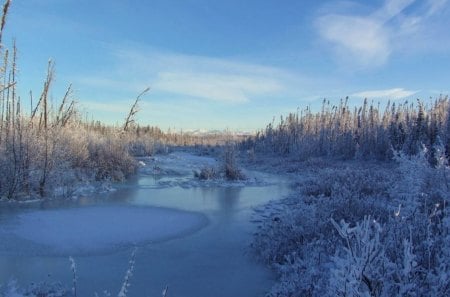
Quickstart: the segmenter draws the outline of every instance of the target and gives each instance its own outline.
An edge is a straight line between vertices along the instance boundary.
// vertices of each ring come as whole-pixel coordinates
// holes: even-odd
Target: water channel
[[[160,296],[164,287],[169,286],[168,296],[186,297],[191,296],[263,296],[272,285],[274,277],[270,270],[255,261],[249,253],[249,244],[256,227],[251,221],[253,208],[274,199],[278,199],[288,193],[287,182],[270,175],[262,175],[267,183],[259,185],[196,185],[191,187],[181,186],[167,181],[181,180],[185,182],[193,179],[190,167],[183,171],[178,170],[187,157],[191,167],[196,164],[188,155],[174,155],[165,158],[176,159],[178,165],[163,178],[166,182],[161,182],[161,177],[144,171],[118,187],[116,191],[91,197],[53,202],[31,203],[24,206],[0,205],[0,284],[4,284],[14,277],[20,286],[26,286],[33,282],[51,282],[58,281],[70,288],[72,282],[69,255],[76,260],[78,277],[77,286],[78,296],[93,296],[96,291],[101,297],[106,289],[113,297],[120,290],[132,251],[136,248],[136,262],[128,296]]]

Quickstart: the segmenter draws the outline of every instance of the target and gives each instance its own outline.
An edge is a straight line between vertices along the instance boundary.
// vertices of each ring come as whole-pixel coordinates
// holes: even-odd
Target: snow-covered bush
[[[415,272],[409,277],[415,292],[421,292],[420,295],[446,296],[450,291],[448,284],[450,259],[444,256],[448,251],[449,246],[447,239],[450,230],[446,224],[449,215],[445,207],[450,201],[450,193],[447,187],[448,183],[448,168],[445,164],[440,168],[433,168],[429,165],[425,150],[415,156],[406,156],[402,154],[397,156],[396,160],[399,164],[398,171],[400,178],[391,190],[393,201],[398,207],[385,227],[387,232],[386,247],[387,256],[393,261],[405,248],[404,239],[408,240],[416,263]],[[398,290],[404,288],[403,284],[395,283]]]
[[[279,274],[280,280],[272,289],[269,296],[446,296],[450,293],[449,218],[447,206],[450,201],[448,185],[449,177],[447,164],[431,168],[424,151],[416,156],[401,154],[396,157],[397,163],[381,165],[349,163],[344,168],[304,168],[306,177],[295,184],[295,192],[289,197],[265,207],[268,211],[262,212],[262,222],[252,244],[253,249],[260,260],[271,265]],[[330,223],[330,218],[342,223]]]
[[[234,143],[228,142],[222,147],[221,162],[219,166],[205,166],[198,170],[194,170],[194,177],[195,177],[201,180],[206,180],[221,179],[229,181],[245,180],[246,176],[242,172],[240,168],[238,167],[236,157],[237,151]]]
[[[328,296],[381,296],[385,282],[386,261],[382,244],[380,240],[381,230],[381,225],[369,216],[367,216],[359,223],[352,227],[342,219],[340,224],[331,219],[334,226],[343,240],[343,247],[337,250],[332,259],[333,266],[331,268]]]
[[[232,143],[227,143],[224,148],[223,165],[223,169],[225,176],[226,179],[231,180],[241,180],[246,179],[244,175],[238,167],[237,165],[236,158],[236,152],[237,152],[234,144]]]
[[[106,137],[98,138],[98,136],[95,138],[90,138],[88,145],[90,167],[95,171],[95,178],[98,180],[110,179],[114,181],[121,181],[136,170],[137,166],[137,162],[129,155],[125,144],[121,142],[118,137]]]
[[[213,167],[204,167],[199,170],[201,171],[194,171],[194,177],[195,177],[201,180],[209,180],[218,178],[220,176],[217,170]]]
[[[155,154],[156,150],[158,150],[156,142],[153,139],[149,138],[140,138],[142,139],[138,139],[129,141],[128,146],[128,150],[129,154],[135,157],[142,157],[151,156]]]

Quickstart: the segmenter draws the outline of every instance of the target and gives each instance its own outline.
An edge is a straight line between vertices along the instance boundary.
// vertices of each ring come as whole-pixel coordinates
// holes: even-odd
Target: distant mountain
[[[186,130],[181,132],[184,134],[199,136],[203,136],[224,135],[231,135],[229,134],[236,136],[248,136],[256,134],[254,132],[242,131],[238,131],[220,130],[214,129],[216,130],[197,129],[193,129],[195,130]]]

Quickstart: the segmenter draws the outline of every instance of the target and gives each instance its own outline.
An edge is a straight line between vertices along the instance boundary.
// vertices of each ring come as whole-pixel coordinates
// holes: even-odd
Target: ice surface
[[[180,236],[197,230],[206,224],[207,220],[203,214],[153,207],[113,206],[104,206],[100,207],[90,207],[56,210],[39,210],[20,213],[6,223],[0,225],[0,241],[4,242],[0,248],[0,252],[30,253],[45,254],[77,254],[103,252],[113,249],[163,240]]]
[[[142,173],[153,174],[164,176],[166,175],[179,176],[187,175],[192,176],[194,171],[203,167],[213,167],[218,166],[218,161],[212,157],[204,156],[197,156],[192,154],[181,152],[174,152],[167,155],[162,155],[148,158],[140,160],[145,164],[141,170]]]
[[[203,168],[213,168],[220,172],[222,165],[220,161],[210,156],[199,156],[184,152],[174,152],[167,155],[160,155],[153,157],[143,158],[142,161],[145,165],[140,167],[140,173],[143,175],[153,176],[157,178],[153,184],[147,184],[146,187],[155,189],[177,187],[185,188],[206,187],[234,187],[257,186],[267,186],[271,184],[270,180],[272,177],[260,172],[250,171],[243,169],[242,172],[247,179],[232,181],[221,178],[206,180],[200,180],[194,176],[194,172],[199,172]]]

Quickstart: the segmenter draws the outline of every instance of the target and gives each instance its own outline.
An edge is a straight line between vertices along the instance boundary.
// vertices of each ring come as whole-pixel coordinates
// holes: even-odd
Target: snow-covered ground
[[[449,280],[450,222],[446,206],[449,202],[449,166],[442,163],[433,168],[423,154],[411,157],[400,154],[391,163],[375,162],[341,161],[326,159],[313,159],[302,161],[261,157],[255,166],[268,168],[266,164],[273,163],[275,172],[283,172],[291,177],[293,191],[287,198],[271,202],[256,209],[253,221],[259,225],[252,244],[255,253],[260,260],[269,265],[278,273],[279,280],[266,296],[449,296],[450,291]]]

